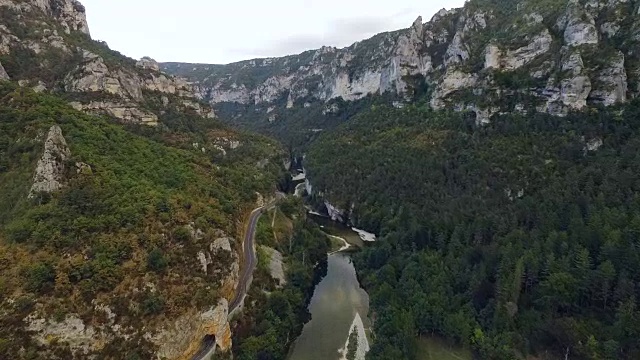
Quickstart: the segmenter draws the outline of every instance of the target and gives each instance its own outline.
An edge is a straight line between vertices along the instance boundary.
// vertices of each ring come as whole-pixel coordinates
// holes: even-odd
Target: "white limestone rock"
[[[84,6],[77,0],[58,0],[54,1],[48,0],[29,0],[25,1],[7,0],[0,0],[0,7],[8,7],[21,12],[31,12],[40,11],[56,20],[68,35],[73,31],[78,31],[90,36],[90,33],[86,18],[86,11]]]
[[[98,114],[106,114],[126,123],[135,123],[150,126],[156,126],[160,123],[157,115],[143,111],[135,104],[104,101],[95,101],[87,104],[83,104],[79,102],[73,102],[69,104],[77,110]]]
[[[445,57],[445,64],[448,66],[455,64],[463,63],[469,59],[469,51],[463,40],[463,33],[459,30],[454,36],[452,41],[447,50]]]
[[[0,62],[0,80],[10,80],[10,78],[6,71]]]
[[[82,54],[83,58],[83,63],[75,70],[66,76],[65,81],[65,89],[70,92],[104,92],[126,98],[130,97],[137,100],[142,98],[141,88],[132,77],[126,75],[120,70],[112,73],[106,65],[103,58],[85,49]]]
[[[324,201],[325,206],[329,216],[333,221],[344,222],[346,218],[345,217],[346,212],[336,207],[329,202],[328,201]]]
[[[597,85],[588,97],[595,103],[602,104],[605,106],[610,106],[619,103],[623,103],[627,101],[627,94],[628,88],[627,75],[625,67],[625,58],[623,52],[617,51],[608,62],[608,66],[599,72],[596,77],[595,81]]]
[[[600,149],[604,144],[603,139],[598,137],[597,137],[587,141],[586,146],[586,151],[593,152],[594,152]]]
[[[553,43],[553,39],[548,29],[546,29],[534,37],[528,45],[517,49],[508,51],[503,60],[503,67],[507,70],[514,70],[520,68],[529,63],[538,57],[549,52]]]
[[[231,347],[231,331],[228,319],[229,305],[227,299],[220,299],[217,305],[204,312],[196,313],[188,313],[181,316],[174,320],[166,322],[155,334],[149,334],[146,339],[159,347],[156,355],[158,359],[174,359],[191,358],[197,351],[203,337],[207,335],[211,335],[215,336],[216,346],[223,351],[228,351]]]
[[[432,95],[431,104],[432,108],[437,109],[442,109],[444,106],[444,99],[449,95],[459,90],[472,87],[478,83],[478,75],[465,73],[459,70],[455,70],[453,71],[447,72],[441,80],[438,86]]]
[[[39,193],[52,193],[61,190],[66,182],[65,175],[65,162],[70,158],[71,153],[64,137],[61,129],[58,125],[54,125],[49,130],[44,146],[44,152],[41,158],[38,162],[35,173],[32,186],[28,197],[33,198]]]
[[[484,69],[500,69],[502,66],[502,52],[498,46],[494,44],[489,44],[485,49],[485,62]]]
[[[583,75],[579,75],[572,78],[562,80],[561,85],[561,89],[560,100],[570,108],[578,110],[584,108],[587,104],[587,99],[592,89],[592,85],[589,77]]]
[[[38,317],[33,314],[24,319],[28,331],[32,332],[34,339],[40,344],[45,346],[49,345],[53,342],[68,344],[72,351],[86,354],[93,349],[97,336],[96,332],[91,325],[86,325],[80,318],[75,315],[67,315],[63,321],[59,322],[53,321]]]
[[[150,57],[146,56],[142,58],[135,64],[139,67],[144,69],[148,69],[159,72],[160,70],[159,65],[155,60]]]
[[[565,15],[558,20],[558,27],[564,30],[564,41],[567,46],[578,46],[588,44],[597,44],[599,41],[598,31],[595,25],[595,20],[592,15],[587,12],[578,0],[570,0]]]
[[[422,21],[422,17],[418,17],[413,24],[407,33],[399,36],[393,54],[387,67],[383,69],[381,76],[381,82],[379,88],[380,93],[394,90],[397,94],[404,94],[408,89],[405,77],[419,75],[425,76],[433,70],[431,57],[427,54],[420,51],[424,41],[424,30]]]
[[[266,246],[261,246],[261,248],[269,258],[269,271],[272,278],[278,282],[277,288],[282,288],[286,283],[285,269],[283,261],[283,255],[276,250]]]

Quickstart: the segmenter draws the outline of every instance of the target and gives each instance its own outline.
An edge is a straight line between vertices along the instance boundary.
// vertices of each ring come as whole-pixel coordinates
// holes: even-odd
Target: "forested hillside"
[[[321,137],[307,155],[308,172],[315,189],[343,208],[353,207],[352,221],[359,226],[380,233],[380,241],[357,256],[356,263],[375,310],[375,340],[369,359],[415,359],[417,335],[435,333],[472,347],[481,359],[513,359],[532,354],[581,359],[637,359],[640,355],[640,312],[637,307],[640,296],[640,196],[640,102],[634,100],[629,106],[572,113],[564,119],[543,114],[527,116],[504,114],[488,125],[478,126],[471,115],[434,112],[418,105],[403,110],[375,107],[339,129],[338,133]]]
[[[118,359],[123,353],[132,358],[150,358],[159,349],[156,340],[141,337],[149,329],[158,328],[195,309],[207,309],[220,298],[232,296],[235,285],[228,283],[233,257],[225,254],[205,272],[201,271],[197,255],[223,233],[234,235],[242,229],[240,219],[256,205],[257,193],[270,194],[279,173],[280,149],[261,137],[232,132],[215,121],[187,115],[174,114],[175,126],[183,130],[157,129],[133,125],[125,129],[108,120],[78,112],[57,97],[40,94],[3,81],[0,86],[0,264],[0,358],[10,359],[20,352],[33,359],[82,357],[91,354]],[[70,149],[59,165],[62,169],[60,191],[52,193],[30,190],[49,128],[58,125]],[[215,144],[220,137],[233,137],[241,146],[223,156]],[[78,315],[86,325],[79,328],[67,328]],[[59,322],[63,325],[45,325],[44,321]],[[255,164],[267,160],[263,169]],[[119,330],[106,330],[116,323]],[[51,338],[40,338],[49,332]]]

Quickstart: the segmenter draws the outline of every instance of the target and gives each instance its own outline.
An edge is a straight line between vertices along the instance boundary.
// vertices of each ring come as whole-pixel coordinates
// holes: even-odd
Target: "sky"
[[[80,0],[86,7],[89,26],[93,39],[107,42],[111,48],[136,59],[147,55],[163,63],[168,61],[223,64],[248,59],[289,55],[324,46],[344,47],[382,32],[409,27],[418,16],[422,15],[425,22],[443,7],[448,9],[462,6],[466,0],[170,0]]]

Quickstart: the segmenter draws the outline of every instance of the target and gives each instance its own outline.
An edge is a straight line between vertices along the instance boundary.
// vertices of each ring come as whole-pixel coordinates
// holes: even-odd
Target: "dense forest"
[[[370,296],[375,319],[374,340],[368,359],[415,359],[418,336],[435,334],[472,348],[480,359],[515,359],[532,354],[575,359],[640,359],[640,274],[640,117],[640,102],[636,100],[625,106],[575,113],[563,118],[540,114],[496,116],[491,124],[478,126],[473,114],[435,112],[417,104],[401,110],[376,106],[340,127],[337,132],[321,136],[307,154],[307,170],[314,187],[342,209],[354,208],[350,218],[357,226],[380,234],[379,241],[355,256],[356,268]]]

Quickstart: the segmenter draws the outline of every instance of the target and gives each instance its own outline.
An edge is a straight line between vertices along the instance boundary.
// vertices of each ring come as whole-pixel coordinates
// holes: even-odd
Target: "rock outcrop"
[[[194,113],[203,117],[212,118],[214,114],[208,105],[199,99],[185,80],[161,72],[157,63],[153,59],[146,57],[137,62],[109,49],[106,43],[91,41],[84,7],[76,0],[0,0],[0,10],[8,12],[15,19],[0,26],[0,54],[10,56],[16,54],[24,56],[24,51],[30,52],[31,63],[38,71],[26,71],[22,68],[19,80],[33,84],[37,83],[36,90],[53,89],[70,93],[67,97],[75,102],[76,108],[94,113],[98,112],[125,122],[155,126],[161,121],[162,115],[170,111]],[[6,74],[0,70],[0,79],[6,79]],[[44,72],[48,76],[40,76]]]
[[[57,322],[48,320],[31,315],[24,320],[27,325],[27,330],[33,333],[36,340],[42,345],[46,346],[55,342],[62,342],[68,344],[71,350],[77,353],[88,354],[94,347],[97,343],[98,334],[92,326],[87,326],[81,319],[74,315],[67,315],[64,320]]]
[[[175,359],[189,359],[197,353],[205,336],[214,336],[217,349],[223,351],[227,351],[231,349],[231,331],[228,319],[228,302],[221,299],[217,306],[213,307],[207,311],[199,313],[193,313],[182,316],[178,319],[162,329],[156,334],[150,337],[150,341],[157,345],[159,349],[157,353],[158,358]]]
[[[149,57],[143,57],[135,64],[139,67],[145,69],[149,69],[155,71],[160,71],[159,64],[153,59]]]
[[[152,126],[157,126],[159,122],[158,116],[152,113],[141,110],[136,104],[130,103],[123,103],[104,101],[97,101],[84,104],[79,102],[72,102],[71,106],[78,110],[96,114],[106,114],[118,119],[126,123],[137,123]]]
[[[86,11],[84,6],[79,2],[75,0],[29,0],[25,1],[9,0],[0,0],[0,7],[6,7],[23,13],[36,12],[40,12],[49,17],[55,19],[61,26],[68,35],[73,31],[78,31],[88,35],[90,34],[88,24],[86,18]]]
[[[486,123],[493,113],[509,111],[542,111],[561,116],[570,111],[598,104],[609,106],[640,95],[640,87],[629,87],[630,83],[640,83],[638,71],[629,71],[630,64],[639,63],[640,21],[637,10],[631,11],[627,0],[560,0],[552,4],[541,4],[533,0],[525,0],[518,3],[518,11],[506,16],[489,2],[480,6],[471,2],[462,9],[442,10],[425,24],[420,17],[407,29],[378,35],[343,49],[323,48],[294,56],[246,61],[227,65],[212,65],[169,63],[159,65],[166,71],[186,77],[194,82],[200,96],[215,106],[225,103],[241,103],[263,113],[260,109],[271,109],[270,113],[264,115],[263,121],[275,124],[288,121],[286,110],[337,99],[356,101],[368,95],[385,94],[392,98],[391,103],[400,106],[414,94],[429,88],[432,108],[476,112],[478,123]],[[531,109],[525,109],[523,104],[505,105],[504,98],[516,95],[526,99]],[[505,83],[497,82],[510,77],[519,80]],[[333,112],[323,111],[322,115],[331,116]],[[545,6],[553,6],[554,11],[545,10]]]
[[[228,237],[221,232],[217,235],[221,236],[211,243],[208,248],[199,252],[197,256],[201,269],[204,274],[210,275],[221,279],[221,292],[228,298],[233,297],[239,280],[240,266],[239,257],[233,250],[231,244],[236,242],[233,238]],[[219,266],[224,263],[224,267]]]
[[[6,71],[0,62],[0,80],[10,80],[10,78]]]
[[[38,162],[32,186],[29,194],[29,198],[33,198],[39,193],[52,193],[58,191],[64,187],[65,180],[65,162],[69,159],[71,154],[61,129],[58,125],[53,125],[49,131],[44,146],[44,152],[41,158]]]
[[[275,249],[265,246],[260,246],[261,250],[269,257],[269,272],[273,279],[277,281],[279,287],[283,287],[286,283],[285,269],[283,261],[283,255]]]

